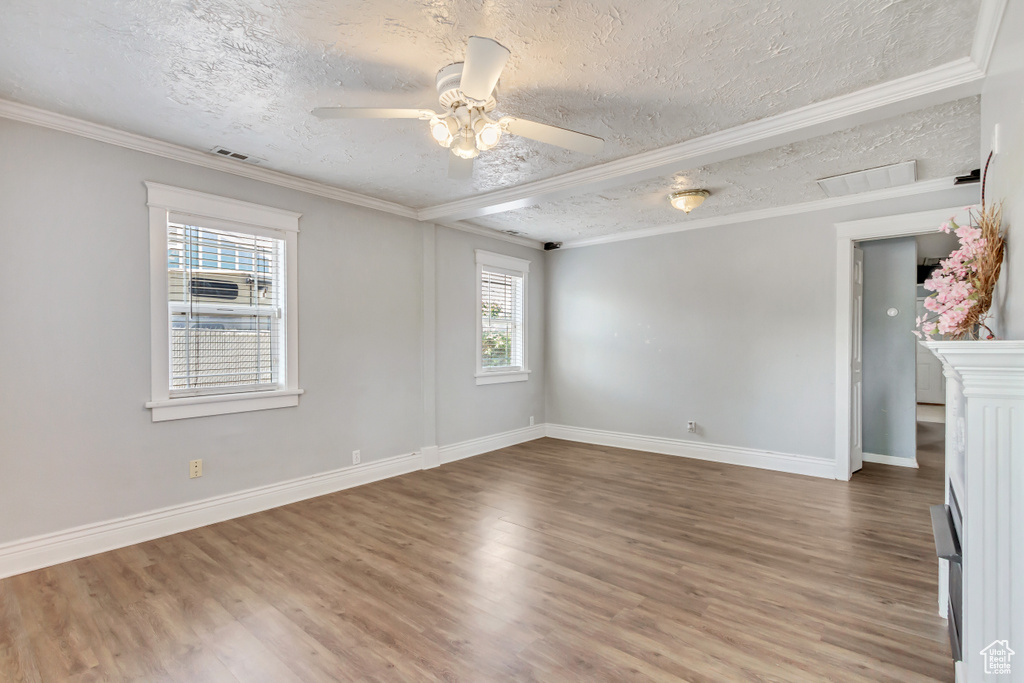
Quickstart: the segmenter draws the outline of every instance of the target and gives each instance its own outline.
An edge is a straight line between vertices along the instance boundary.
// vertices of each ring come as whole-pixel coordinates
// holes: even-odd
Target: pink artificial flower
[[[948,234],[949,233],[951,232],[950,225],[949,221],[948,223],[943,223],[939,228],[940,231]]]
[[[955,233],[960,239],[962,244],[965,246],[973,242],[981,237],[981,229],[969,225],[958,227]]]

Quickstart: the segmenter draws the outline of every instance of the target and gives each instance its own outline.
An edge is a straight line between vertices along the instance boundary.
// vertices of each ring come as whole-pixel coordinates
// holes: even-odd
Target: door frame
[[[853,250],[856,242],[924,234],[937,231],[940,225],[954,218],[959,225],[967,222],[969,210],[977,210],[977,205],[968,207],[956,207],[836,223],[836,347],[835,478],[843,481],[851,479],[851,407],[852,324],[853,306],[851,280],[853,268]]]

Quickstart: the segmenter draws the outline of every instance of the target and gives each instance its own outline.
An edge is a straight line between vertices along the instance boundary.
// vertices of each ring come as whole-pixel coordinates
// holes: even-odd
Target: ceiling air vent
[[[916,160],[899,163],[816,180],[828,197],[834,197],[884,189],[916,182]]]
[[[256,164],[261,163],[258,158],[240,153],[218,146],[210,150],[213,154],[244,162]]]

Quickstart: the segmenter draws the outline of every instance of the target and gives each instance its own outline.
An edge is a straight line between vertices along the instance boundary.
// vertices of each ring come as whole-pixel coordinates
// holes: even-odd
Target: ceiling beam
[[[877,190],[799,203],[691,220],[646,229],[634,230],[564,242],[561,248],[566,249],[597,245],[719,226],[736,224],[877,202],[893,199],[940,193],[952,202],[954,196],[963,203],[970,204],[978,201],[979,184],[955,185],[955,177],[946,177]]]
[[[984,74],[968,56],[938,67],[776,115],[654,150],[507,189],[420,209],[417,214],[420,220],[460,220],[471,219],[560,199],[585,192],[593,192],[684,171],[873,122],[980,93]]]

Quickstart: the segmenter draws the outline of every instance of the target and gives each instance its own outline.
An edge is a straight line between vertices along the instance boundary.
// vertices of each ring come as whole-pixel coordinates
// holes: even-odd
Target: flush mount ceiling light
[[[669,197],[672,206],[677,209],[688,213],[702,204],[710,194],[707,190],[699,189],[695,190],[688,190],[673,192]]]
[[[488,116],[496,107],[496,85],[510,55],[509,50],[492,39],[474,36],[468,39],[465,61],[446,66],[438,72],[435,83],[442,109],[440,113],[425,109],[324,107],[313,110],[315,116],[326,119],[356,118],[387,119],[418,119],[428,121],[431,136],[440,146],[450,149],[449,164],[449,177],[455,179],[472,178],[473,161],[480,153],[494,148],[507,133],[587,154],[595,154],[601,151],[604,142],[601,138],[574,131],[511,116],[503,116],[494,121]]]

